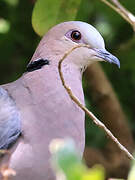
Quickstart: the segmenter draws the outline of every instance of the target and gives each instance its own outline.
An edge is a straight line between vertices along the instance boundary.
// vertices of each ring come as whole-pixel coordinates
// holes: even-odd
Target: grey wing
[[[21,124],[20,115],[15,103],[13,99],[11,98],[6,90],[0,87],[0,149],[8,149],[12,144],[16,142],[21,133]]]

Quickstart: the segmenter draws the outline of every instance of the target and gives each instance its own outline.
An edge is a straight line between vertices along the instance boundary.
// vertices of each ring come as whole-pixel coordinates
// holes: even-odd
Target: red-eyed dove
[[[54,180],[55,178],[50,163],[50,154],[48,146],[53,138],[64,138],[68,137],[72,138],[75,142],[81,155],[83,154],[85,143],[85,133],[84,126],[85,114],[71,99],[63,86],[58,73],[58,63],[59,61],[67,51],[78,44],[86,44],[90,46],[90,48],[85,47],[81,47],[72,51],[63,62],[62,69],[66,84],[71,88],[74,95],[84,104],[84,98],[82,86],[82,72],[87,66],[96,61],[107,61],[116,64],[120,66],[119,60],[114,56],[105,50],[104,40],[97,30],[92,26],[86,23],[77,21],[73,21],[69,22],[65,22],[55,26],[44,36],[37,48],[30,62],[27,67],[27,71],[19,79],[14,82],[0,86],[0,149],[9,149],[11,152],[11,156],[3,155],[1,164],[9,162],[9,167],[13,168],[16,172],[16,176],[10,179],[17,180]]]

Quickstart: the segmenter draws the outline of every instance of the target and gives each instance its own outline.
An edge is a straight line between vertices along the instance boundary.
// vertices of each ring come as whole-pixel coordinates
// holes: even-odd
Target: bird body
[[[17,148],[13,148],[13,154],[10,160],[11,167],[13,167],[18,173],[19,166],[17,165],[21,163],[21,170],[24,165],[24,169],[32,173],[32,178],[34,174],[37,175],[36,169],[40,178],[40,174],[44,174],[44,179],[48,171],[48,162],[46,168],[46,161],[50,155],[48,147],[52,139],[57,138],[71,137],[75,140],[76,144],[80,150],[82,155],[84,148],[85,137],[84,128],[84,114],[70,98],[66,91],[63,87],[58,75],[58,72],[56,72],[57,75],[52,76],[51,70],[49,74],[49,66],[43,68],[44,74],[43,71],[40,75],[40,72],[35,74],[33,72],[26,74],[18,80],[12,84],[12,83],[5,86],[4,87],[12,97],[15,101],[20,112],[20,116],[23,120],[21,126],[22,124],[22,137],[20,137]],[[81,84],[81,79],[74,77],[73,79],[79,82],[80,86],[75,87],[74,92],[81,94],[82,101],[83,103],[83,96]],[[54,82],[47,85],[48,80]],[[43,73],[45,78],[40,78]],[[28,170],[34,169],[34,172]],[[36,82],[37,77],[40,79]],[[27,173],[25,173],[26,177],[27,179]],[[27,128],[27,134],[25,132]],[[69,124],[69,119],[71,121]]]
[[[87,48],[83,47],[76,49],[67,56],[62,65],[62,70],[66,84],[71,88],[74,95],[79,99],[82,104],[84,104],[84,98],[82,86],[82,70],[88,65],[95,61],[106,59],[108,58],[110,54],[105,50],[103,38],[101,36],[92,26],[87,24],[87,23],[71,21],[60,24],[51,29],[42,39],[29,64],[28,63],[27,71],[19,79],[14,82],[0,86],[2,92],[4,89],[5,95],[0,95],[0,103],[3,96],[6,99],[11,98],[13,108],[15,112],[13,134],[14,135],[17,129],[18,134],[12,141],[12,145],[10,148],[11,156],[5,155],[2,159],[1,164],[9,162],[9,167],[13,168],[16,172],[18,174],[10,179],[17,180],[53,180],[55,177],[50,164],[50,158],[49,145],[52,139],[57,138],[65,138],[70,137],[74,140],[79,151],[82,157],[85,144],[85,135],[84,124],[85,114],[70,98],[60,79],[58,71],[58,65],[59,61],[68,50],[72,48],[78,43],[88,44],[92,48]],[[10,109],[11,103],[7,103],[6,106],[8,110],[6,118],[3,118],[3,125],[7,120],[8,134],[10,134],[11,130],[10,128],[13,121],[10,117],[11,115]],[[111,55],[111,56],[113,63],[120,65],[118,59]],[[5,133],[6,128],[5,127],[0,131],[0,135]],[[9,138],[5,139],[5,143],[8,144]],[[100,53],[96,50],[100,48]],[[3,106],[1,103],[0,108]],[[91,36],[93,33],[93,39]],[[104,53],[101,53],[102,49]],[[2,149],[5,149],[4,145]],[[0,122],[2,121],[0,117]],[[2,146],[1,141],[0,146]]]

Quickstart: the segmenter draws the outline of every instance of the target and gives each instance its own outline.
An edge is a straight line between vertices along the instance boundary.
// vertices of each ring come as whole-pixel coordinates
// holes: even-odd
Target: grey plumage
[[[10,147],[17,139],[21,132],[21,124],[19,112],[13,99],[9,96],[7,91],[2,88],[0,88],[0,149],[6,149]]]

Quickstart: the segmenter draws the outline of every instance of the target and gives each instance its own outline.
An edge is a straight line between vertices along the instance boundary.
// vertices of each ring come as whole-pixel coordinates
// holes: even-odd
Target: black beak
[[[114,63],[115,64],[120,68],[120,62],[117,57],[116,57],[104,49],[94,49],[97,53],[97,55],[95,56],[99,57],[99,58],[104,60],[110,63]]]

